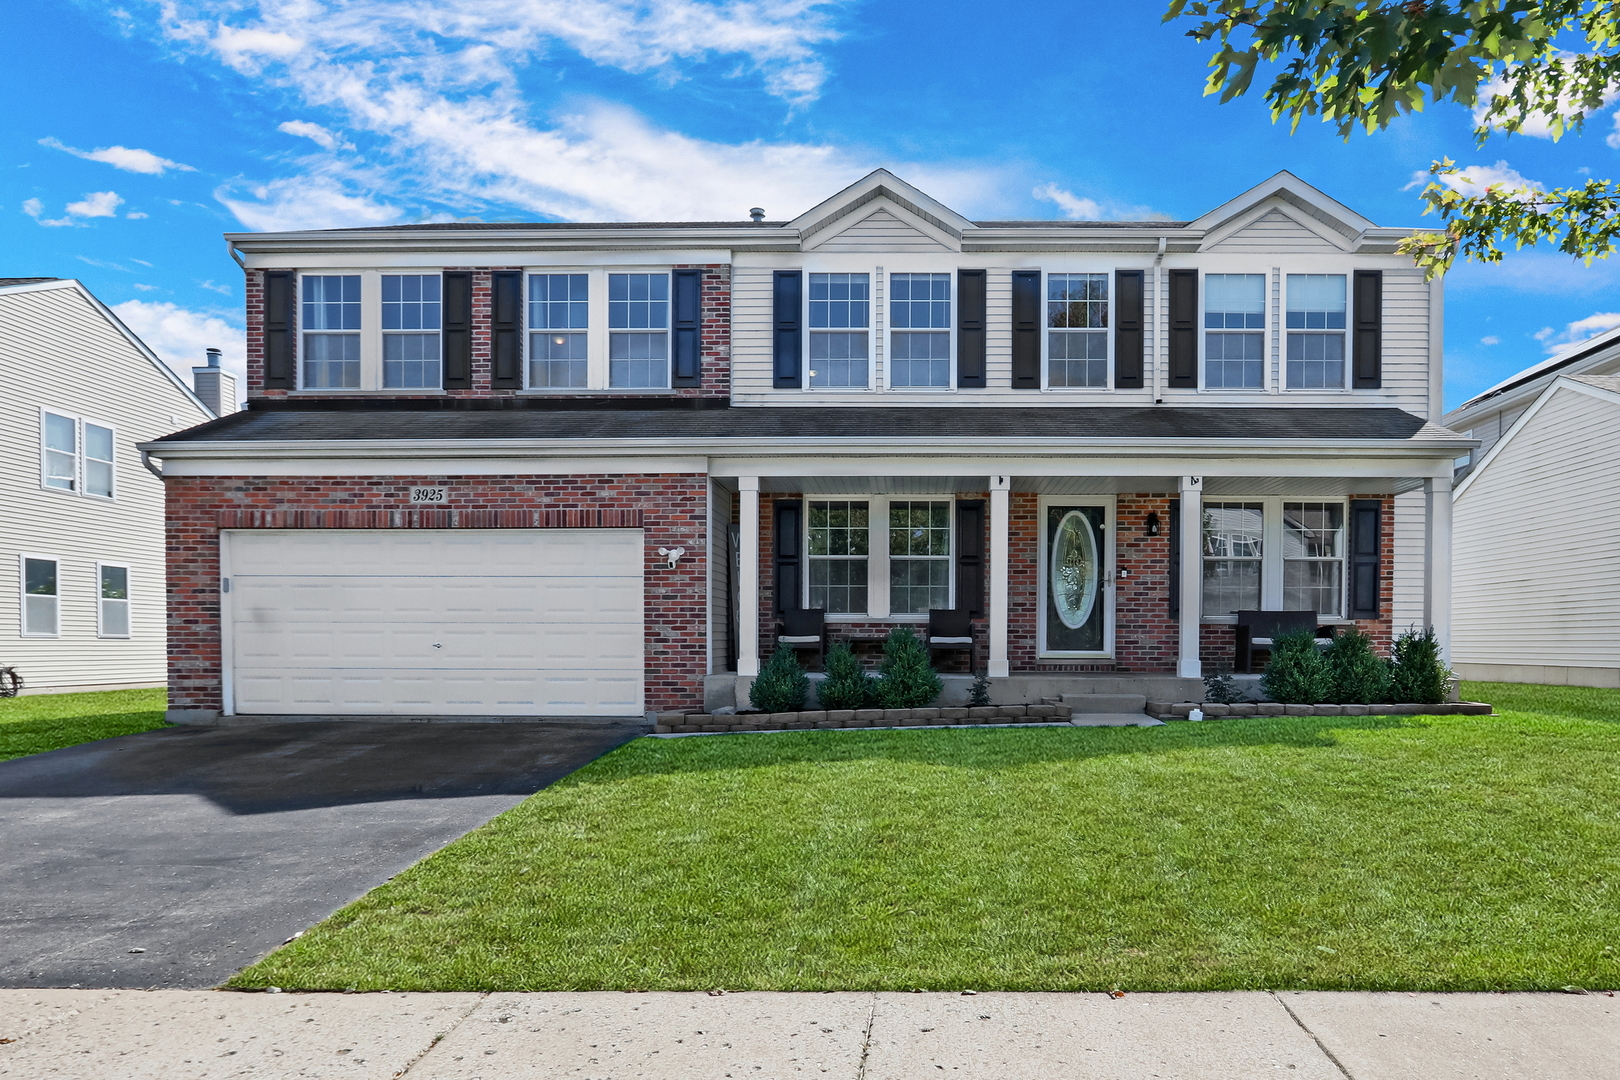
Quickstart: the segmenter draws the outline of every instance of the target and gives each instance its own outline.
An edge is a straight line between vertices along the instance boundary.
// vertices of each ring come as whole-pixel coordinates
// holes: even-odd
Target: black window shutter
[[[1143,387],[1144,358],[1144,270],[1118,270],[1116,274],[1115,323],[1115,387],[1119,389],[1134,389]]]
[[[957,386],[961,388],[986,388],[986,355],[985,332],[986,297],[986,271],[981,269],[969,270],[958,270],[958,313],[959,317],[957,350],[958,360]]]
[[[497,271],[492,273],[492,386],[496,389],[522,389],[522,271]]]
[[[979,618],[984,616],[984,500],[958,500],[955,505],[956,519],[956,549],[957,553],[956,608],[969,610],[970,617]]]
[[[774,386],[778,388],[800,388],[802,384],[802,271],[775,271],[773,283],[773,326]]]
[[[443,389],[472,389],[472,273],[459,271],[443,273],[442,337],[443,341]]]
[[[774,564],[773,587],[773,607],[778,612],[801,609],[802,601],[800,570],[802,541],[802,500],[776,500],[774,504],[773,533],[773,558]]]
[[[1039,389],[1041,384],[1040,371],[1041,344],[1040,339],[1040,292],[1041,272],[1036,270],[1014,270],[1012,274],[1012,387],[1016,389]]]
[[[1382,271],[1356,270],[1354,276],[1353,389],[1381,389],[1382,285]]]
[[[264,336],[265,364],[264,387],[268,389],[295,389],[296,275],[291,271],[267,271],[264,275],[265,304],[264,315]]]
[[[672,387],[695,387],[700,385],[701,329],[701,271],[696,269],[673,270],[673,354]]]
[[[1350,500],[1349,509],[1350,522],[1349,617],[1355,619],[1374,619],[1380,616],[1380,565],[1382,500]]]
[[[1182,546],[1180,540],[1181,516],[1181,507],[1180,500],[1170,500],[1167,535],[1170,548],[1169,557],[1169,580],[1168,584],[1169,616],[1173,619],[1180,619],[1180,610]]]
[[[1194,269],[1173,269],[1169,273],[1169,362],[1168,386],[1179,388],[1196,388],[1198,384],[1197,362],[1198,284],[1198,271]]]

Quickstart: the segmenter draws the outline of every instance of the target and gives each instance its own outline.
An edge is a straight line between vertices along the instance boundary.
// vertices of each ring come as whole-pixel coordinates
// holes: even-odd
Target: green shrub
[[[932,668],[927,650],[909,626],[898,626],[891,631],[884,645],[884,658],[880,667],[881,678],[877,690],[877,702],[880,707],[900,709],[925,707],[939,696],[943,688],[942,682]]]
[[[1233,704],[1243,700],[1243,692],[1229,673],[1203,675],[1205,687],[1204,700],[1221,704]]]
[[[782,645],[775,651],[750,688],[750,702],[754,708],[770,713],[799,711],[803,709],[808,694],[809,680],[797,660],[794,650]]]
[[[825,667],[827,677],[820,683],[816,693],[821,709],[847,710],[865,708],[872,695],[873,683],[847,643],[834,644],[827,656]]]
[[[1446,699],[1448,682],[1453,676],[1441,661],[1439,643],[1433,627],[1428,627],[1420,632],[1413,627],[1399,636],[1394,647],[1392,674],[1392,695],[1396,702],[1429,704],[1440,703]]]
[[[984,671],[979,671],[969,689],[968,707],[987,707],[991,705],[988,674]]]
[[[1334,691],[1332,674],[1327,662],[1316,648],[1314,632],[1310,630],[1299,630],[1274,637],[1270,661],[1261,679],[1261,687],[1273,701],[1294,704],[1319,704],[1331,697]]]
[[[1333,692],[1330,701],[1341,704],[1370,704],[1389,701],[1391,682],[1389,662],[1375,654],[1371,637],[1353,628],[1338,635],[1325,656],[1332,675]]]

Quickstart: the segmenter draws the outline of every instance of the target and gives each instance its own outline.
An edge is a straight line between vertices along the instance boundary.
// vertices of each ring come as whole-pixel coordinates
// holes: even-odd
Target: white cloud
[[[1562,332],[1546,326],[1532,336],[1541,341],[1549,354],[1555,354],[1570,346],[1620,326],[1620,312],[1597,312],[1585,318],[1567,323]]]
[[[1478,195],[1493,187],[1508,193],[1524,193],[1545,191],[1543,183],[1525,177],[1515,170],[1504,160],[1500,160],[1493,165],[1474,165],[1463,168],[1454,173],[1439,177],[1440,182],[1465,195]],[[1428,179],[1430,174],[1424,172],[1416,175]]]
[[[219,293],[226,296],[232,295],[233,291],[230,286],[218,284],[210,280],[204,280],[196,283],[202,288]]]
[[[160,287],[153,285],[138,283],[134,283],[133,286],[136,290],[146,292],[157,291]]]
[[[1484,122],[1486,114],[1494,96],[1511,92],[1509,86],[1500,75],[1491,79],[1480,87],[1477,102],[1472,111],[1472,119],[1476,126]],[[1517,133],[1536,138],[1553,139],[1553,132],[1550,117],[1544,113],[1528,116]],[[1559,97],[1558,112],[1567,113],[1578,107],[1578,102],[1574,95],[1565,93]],[[1614,103],[1620,96],[1620,89],[1612,89],[1604,95],[1602,103],[1594,113]],[[1561,52],[1558,57],[1566,62],[1576,59],[1575,53]],[[1608,144],[1616,147],[1615,136],[1610,135]],[[1492,124],[1492,129],[1501,130],[1500,124]],[[1620,125],[1620,115],[1615,119]]]
[[[278,130],[290,135],[307,138],[328,150],[334,150],[341,147],[353,149],[334,133],[318,124],[305,121],[288,121],[278,125]]]
[[[216,314],[189,309],[170,302],[135,300],[114,305],[112,309],[122,321],[173,369],[187,385],[191,385],[191,368],[205,365],[207,347],[221,348],[223,366],[236,375],[239,393],[245,388],[245,338],[243,329]]]
[[[398,209],[365,197],[347,194],[338,182],[326,176],[311,175],[303,177],[285,178],[249,187],[246,199],[236,194],[233,188],[223,187],[214,194],[248,229],[258,231],[280,231],[350,227],[387,224],[398,220],[402,214]]]
[[[175,162],[143,149],[129,148],[118,145],[86,151],[66,145],[53,137],[39,139],[41,145],[62,151],[81,158],[108,164],[125,171],[150,175],[162,175],[166,170],[195,171],[194,167]]]
[[[80,201],[67,204],[65,208],[66,216],[55,219],[44,218],[44,203],[38,198],[26,199],[21,205],[22,211],[37,221],[40,225],[50,227],[83,226],[88,218],[117,217],[117,207],[125,201],[113,191],[87,193]]]
[[[1108,221],[1131,220],[1165,220],[1167,216],[1148,207],[1127,205],[1110,202],[1103,202],[1087,197],[1079,197],[1051,182],[1034,188],[1032,194],[1039,199],[1055,203],[1067,219],[1074,220]]]
[[[1493,346],[1500,344],[1500,337],[1493,335],[1488,335],[1480,339],[1480,345]]]
[[[137,220],[149,218],[149,214],[143,211],[132,211],[125,215],[126,219]]]

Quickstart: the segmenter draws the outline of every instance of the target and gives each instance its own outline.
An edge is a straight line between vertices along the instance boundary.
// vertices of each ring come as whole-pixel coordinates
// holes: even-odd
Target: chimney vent
[[[764,222],[765,212],[763,208],[756,207],[750,209],[749,214],[752,221],[756,223]]]
[[[192,368],[194,393],[218,417],[237,411],[236,379],[232,373],[224,370],[221,364],[221,350],[209,347],[206,351],[206,365]]]
[[[206,351],[206,363],[208,368],[219,368],[222,354],[220,349],[216,348],[208,348]]]

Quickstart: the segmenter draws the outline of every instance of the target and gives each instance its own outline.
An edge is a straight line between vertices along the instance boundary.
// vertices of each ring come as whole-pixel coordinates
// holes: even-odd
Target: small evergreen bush
[[[1411,627],[1399,637],[1395,643],[1391,676],[1393,700],[1400,703],[1436,704],[1444,701],[1452,674],[1441,661],[1438,639],[1432,626],[1420,632]]]
[[[925,707],[942,693],[943,684],[931,666],[927,649],[909,626],[897,626],[890,633],[884,645],[884,658],[880,667],[881,678],[877,690],[877,703],[882,708],[904,709]]]
[[[767,713],[794,712],[803,710],[809,689],[809,680],[797,660],[794,650],[781,645],[772,655],[750,688],[750,701],[753,707]]]
[[[1370,704],[1388,701],[1391,685],[1390,664],[1374,652],[1372,639],[1358,629],[1351,629],[1338,635],[1325,655],[1334,681],[1331,702],[1341,704]]]
[[[872,681],[847,643],[839,642],[833,646],[827,656],[825,667],[827,677],[819,685],[817,693],[820,708],[830,710],[864,709],[872,693]]]
[[[1316,648],[1314,632],[1310,630],[1300,630],[1275,636],[1270,661],[1261,679],[1261,687],[1273,701],[1292,704],[1318,704],[1327,701],[1334,692],[1332,673],[1327,662]]]
[[[1205,687],[1205,701],[1223,704],[1233,704],[1243,700],[1243,692],[1229,673],[1203,675]]]
[[[991,705],[989,689],[989,680],[987,672],[979,671],[969,689],[968,707],[987,707]]]

